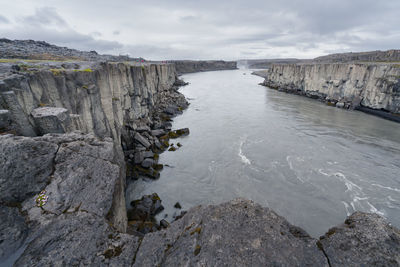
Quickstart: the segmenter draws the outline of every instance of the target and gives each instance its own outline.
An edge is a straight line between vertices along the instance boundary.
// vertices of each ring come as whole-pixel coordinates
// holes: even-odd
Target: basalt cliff
[[[278,266],[333,266],[400,265],[400,232],[378,215],[354,212],[343,224],[331,229],[319,239],[310,237],[305,231],[293,225],[273,211],[245,199],[237,199],[219,205],[194,207],[171,222],[138,221],[144,208],[152,213],[159,209],[161,201],[156,194],[130,203],[137,208],[127,212],[125,200],[125,185],[127,180],[142,175],[157,179],[159,175],[158,153],[171,148],[168,139],[189,134],[189,129],[171,130],[171,118],[181,113],[189,105],[177,88],[184,83],[177,78],[176,65],[128,62],[86,61],[63,61],[3,59],[0,65],[0,133],[0,265],[9,266],[208,266],[230,265],[251,266],[271,265]]]
[[[400,121],[400,66],[395,63],[367,63],[311,63],[289,64],[273,64],[268,70],[263,85],[286,92],[298,94],[322,100],[331,105],[344,108],[360,109],[364,111],[377,114],[393,120]]]

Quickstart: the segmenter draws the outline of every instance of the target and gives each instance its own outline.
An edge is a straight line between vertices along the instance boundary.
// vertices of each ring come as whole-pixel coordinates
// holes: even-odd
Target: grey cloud
[[[105,53],[126,53],[151,59],[187,59],[191,58],[204,59],[230,59],[244,57],[271,57],[275,58],[287,56],[303,58],[317,56],[332,52],[338,52],[398,48],[400,31],[397,27],[400,23],[400,1],[394,0],[379,1],[373,0],[279,0],[251,0],[247,1],[235,0],[204,0],[200,1],[190,0],[150,0],[146,1],[102,0],[96,1],[96,6],[89,2],[78,0],[63,1],[55,0],[51,3],[59,9],[47,7],[31,10],[35,14],[17,19],[19,23],[7,28],[0,28],[0,34],[23,39],[40,39],[59,44],[87,50],[95,50]],[[84,13],[87,20],[73,28],[67,23],[73,21],[74,14],[68,12],[79,11],[91,9],[92,13]],[[58,15],[57,10],[63,10],[62,16]]]
[[[22,18],[22,22],[28,25],[42,26],[53,25],[61,27],[63,27],[67,26],[67,24],[63,18],[58,15],[55,8],[49,7],[44,7],[42,8],[37,8],[34,15],[28,16]]]
[[[42,40],[54,44],[87,51],[94,50],[100,51],[104,53],[113,53],[124,46],[120,43],[115,41],[95,39],[94,37],[99,37],[103,35],[99,32],[93,32],[87,35],[78,32],[71,28],[68,24],[57,12],[55,8],[43,7],[45,8],[36,9],[35,13],[32,15],[20,18],[18,19],[23,23],[11,29],[0,29],[0,35],[4,36],[11,39],[27,39]]]
[[[5,17],[1,15],[0,16],[0,24],[7,24],[11,22]]]

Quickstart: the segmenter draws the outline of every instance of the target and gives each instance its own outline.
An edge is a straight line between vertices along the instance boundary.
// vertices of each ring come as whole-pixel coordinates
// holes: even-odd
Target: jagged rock
[[[345,223],[329,230],[325,235],[320,238],[320,245],[323,250],[329,259],[331,266],[400,266],[400,230],[389,225],[383,218],[376,214],[368,214],[357,212],[346,219]]]
[[[51,175],[54,169],[54,162],[56,153],[59,145],[45,141],[41,138],[18,137],[11,135],[0,135],[0,202],[21,202],[37,193],[41,191],[51,179]]]
[[[143,240],[136,256],[135,266],[202,266],[263,266],[267,265],[276,266],[329,266],[322,251],[317,248],[316,241],[298,228],[288,223],[284,218],[279,216],[268,208],[264,208],[248,200],[238,199],[233,201],[216,206],[196,207],[190,210],[184,217],[170,225],[167,229],[147,235]]]
[[[175,202],[177,203],[173,206],[176,208],[179,209],[183,208],[182,207],[179,202]]]
[[[146,148],[149,148],[151,145],[149,141],[144,137],[140,134],[139,133],[135,133],[134,137],[135,141],[136,141],[142,145]]]

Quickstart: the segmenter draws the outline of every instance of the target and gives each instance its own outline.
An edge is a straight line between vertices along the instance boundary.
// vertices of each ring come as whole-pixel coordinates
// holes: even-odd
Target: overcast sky
[[[140,56],[150,59],[225,59],[256,58],[310,58],[331,53],[339,52],[395,49],[400,47],[400,0],[272,0],[249,0],[245,1],[231,0],[154,0],[98,0],[94,1],[80,0],[0,0],[0,37],[12,39],[27,39],[42,40],[55,44],[83,50],[95,50],[100,53],[121,54],[128,54],[133,57]]]

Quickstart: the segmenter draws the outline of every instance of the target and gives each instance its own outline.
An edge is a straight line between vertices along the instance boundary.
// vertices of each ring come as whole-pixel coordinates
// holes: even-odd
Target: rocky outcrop
[[[329,104],[347,108],[356,108],[360,106],[365,107],[370,109],[381,110],[396,114],[400,114],[400,67],[396,64],[377,64],[372,63],[368,64],[355,63],[353,64],[296,64],[274,65],[269,69],[263,85],[284,91],[308,96],[313,98],[317,98],[327,102]]]
[[[131,58],[127,56],[100,55],[95,51],[86,52],[59,46],[53,45],[43,41],[25,40],[11,40],[4,38],[0,38],[0,54],[2,58],[32,59],[51,60],[57,59],[58,60],[63,60],[67,59],[72,60],[99,61],[142,61],[142,58]]]
[[[224,70],[230,70],[237,69],[237,63],[234,61],[212,61],[214,60],[206,61],[180,60],[182,61],[172,61],[175,65],[177,73],[180,74],[209,71]]]
[[[29,237],[25,239],[23,252],[14,265],[22,266],[57,265],[64,266],[79,265],[102,266],[217,266],[222,265],[261,266],[265,265],[284,266],[341,266],[345,265],[360,266],[368,266],[376,264],[383,266],[395,266],[400,264],[400,232],[377,215],[361,213],[356,213],[348,218],[343,225],[331,229],[319,240],[312,238],[302,229],[292,225],[276,213],[249,200],[239,199],[213,206],[200,206],[192,208],[181,218],[169,225],[165,224],[166,229],[140,237],[117,232],[103,216],[84,209],[80,206],[70,208],[60,214],[54,214],[47,210],[47,203],[40,212],[34,212],[27,206],[35,200],[31,199],[22,205],[29,211],[27,217],[35,226],[31,227]],[[13,236],[14,240],[18,237],[24,238],[25,226],[17,223],[12,226],[19,235]],[[50,194],[49,201],[57,195]],[[6,239],[6,244],[11,241]]]
[[[400,230],[391,226],[383,218],[376,214],[368,214],[357,212],[348,217],[343,224],[330,229],[325,235],[321,237],[318,246],[322,249],[329,260],[332,266],[396,266],[400,265]]]
[[[0,159],[0,196],[0,211],[3,215],[1,235],[0,259],[3,259],[22,246],[27,246],[16,265],[26,265],[35,266],[39,262],[52,265],[65,264],[69,265],[78,261],[81,256],[84,262],[90,263],[91,257],[95,257],[97,252],[108,249],[115,240],[107,238],[109,233],[117,234],[126,231],[127,219],[123,186],[125,182],[124,159],[120,157],[118,150],[110,137],[100,140],[92,135],[87,135],[79,133],[51,134],[35,138],[10,135],[0,135],[0,142],[2,153]],[[41,251],[45,256],[39,259],[37,251]],[[44,200],[39,201],[40,194],[45,196]],[[117,242],[125,242],[122,238]],[[97,251],[92,255],[89,251]],[[135,242],[131,237],[129,242]]]

